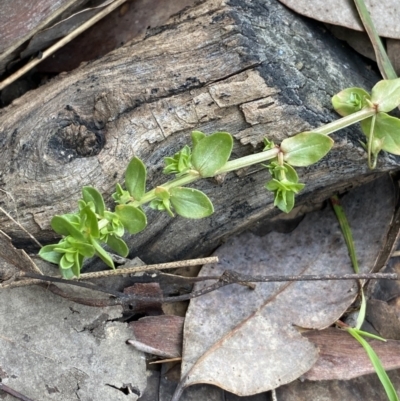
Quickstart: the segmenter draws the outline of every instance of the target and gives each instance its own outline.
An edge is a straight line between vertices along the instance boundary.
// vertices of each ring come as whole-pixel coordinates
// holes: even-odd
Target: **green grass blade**
[[[368,35],[375,52],[376,57],[379,69],[384,79],[393,79],[397,78],[397,75],[388,56],[380,38],[376,30],[367,8],[366,8],[364,0],[353,0],[356,6],[361,20]]]
[[[361,288],[360,292],[361,298],[361,302],[359,312],[357,319],[356,325],[356,329],[360,329],[365,319],[366,313],[367,302],[365,297],[363,288]]]
[[[355,273],[359,273],[359,267],[357,258],[356,253],[354,241],[351,229],[345,213],[343,208],[340,203],[339,197],[335,195],[331,197],[331,202],[345,240],[348,250],[352,265]],[[358,329],[360,329],[365,319],[366,311],[366,301],[363,290],[361,287],[361,303],[359,313],[357,318],[356,327]]]
[[[359,273],[359,267],[357,259],[356,254],[352,232],[345,213],[343,208],[340,203],[339,196],[335,195],[331,197],[331,202],[335,213],[339,223],[341,229],[346,243],[353,268],[355,273]]]
[[[367,341],[360,335],[358,330],[350,328],[346,330],[362,345],[368,356],[382,384],[385,390],[387,396],[390,401],[399,401],[396,391],[391,381],[383,367],[381,362],[379,358],[373,349]]]

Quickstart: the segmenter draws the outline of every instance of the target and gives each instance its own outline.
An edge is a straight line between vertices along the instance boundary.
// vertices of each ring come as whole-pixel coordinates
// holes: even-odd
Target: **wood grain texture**
[[[133,155],[142,158],[148,167],[148,189],[165,181],[162,171],[163,157],[173,154],[188,142],[193,129],[206,132],[229,131],[237,139],[232,158],[252,153],[265,136],[278,142],[287,136],[337,119],[330,104],[330,97],[345,87],[358,86],[370,89],[378,78],[363,61],[346,49],[323,28],[290,12],[275,0],[236,1],[208,0],[171,18],[165,26],[150,31],[142,41],[131,43],[67,74],[62,74],[44,86],[28,93],[0,112],[0,188],[12,194],[17,204],[4,192],[0,192],[0,205],[11,213],[17,208],[20,222],[43,242],[54,240],[49,224],[52,215],[73,211],[83,185],[93,185],[103,192],[108,203],[116,182],[121,182],[126,165]],[[227,175],[222,185],[207,179],[197,185],[214,201],[215,213],[212,217],[194,222],[148,210],[149,228],[128,240],[132,256],[138,255],[147,263],[162,262],[206,254],[217,247],[223,239],[264,217],[277,215],[271,195],[262,187],[270,178],[267,169],[256,167]],[[307,184],[298,201],[327,197],[335,191],[358,185],[372,177],[366,166],[366,157],[358,142],[363,138],[358,128],[351,128],[334,135],[336,145],[330,155],[317,165],[300,170],[300,181]],[[5,218],[1,217],[0,226],[20,245],[27,244],[26,236]],[[384,154],[380,159],[378,171],[383,172],[397,168],[398,159]]]

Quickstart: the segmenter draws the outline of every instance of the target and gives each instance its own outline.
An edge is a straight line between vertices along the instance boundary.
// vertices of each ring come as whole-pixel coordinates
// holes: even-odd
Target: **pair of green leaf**
[[[177,187],[168,189],[161,187],[157,187],[155,191],[157,198],[150,203],[150,207],[154,209],[166,211],[173,217],[173,210],[179,215],[186,218],[197,219],[203,218],[211,215],[214,211],[212,203],[208,197],[202,192],[193,188]]]
[[[333,106],[338,113],[343,116],[347,116],[365,108],[372,108],[376,110],[376,114],[374,116],[361,121],[361,127],[368,140],[368,145],[369,159],[371,152],[375,160],[372,167],[374,167],[378,153],[383,150],[396,155],[400,155],[400,120],[387,114],[390,111],[400,105],[400,78],[392,80],[384,80],[377,83],[373,88],[370,95],[364,90],[360,88],[349,88],[342,91],[333,97],[332,102]]]
[[[164,159],[166,166],[164,170],[164,174],[176,174],[181,175],[193,169],[197,171],[201,177],[213,177],[219,169],[225,165],[230,157],[233,145],[233,138],[229,133],[223,132],[218,132],[207,136],[203,133],[199,131],[193,131],[191,136],[193,144],[193,153],[187,144],[182,150],[178,152],[172,157],[168,157]]]
[[[274,205],[284,212],[289,213],[294,206],[295,200],[295,196],[300,190],[304,188],[304,184],[298,183],[298,177],[297,173],[292,166],[307,166],[317,162],[329,152],[333,145],[333,140],[329,137],[325,135],[313,132],[303,132],[281,142],[280,151],[280,162],[276,161],[267,166],[274,178],[264,186],[274,193]],[[274,145],[271,141],[264,140],[265,150],[271,149]]]
[[[62,239],[58,244],[47,245],[41,248],[38,255],[48,262],[58,264],[60,268],[60,272],[63,278],[69,279],[75,276],[79,277],[80,271],[85,257],[92,257],[95,253],[94,247],[90,244],[78,240],[71,236]]]
[[[193,168],[191,161],[191,149],[187,144],[183,148],[172,157],[168,157],[164,158],[164,161],[166,166],[163,171],[164,174],[176,174],[180,175],[184,174]]]
[[[371,89],[371,94],[360,88],[348,88],[340,92],[332,98],[332,104],[336,111],[342,116],[346,116],[354,113],[366,107],[372,107],[376,109],[377,113],[382,112],[386,113],[391,111],[400,105],[400,78],[380,81]]]
[[[298,183],[298,176],[296,171],[289,164],[285,163],[281,166],[278,162],[272,162],[270,165],[266,166],[270,171],[273,177],[273,179],[266,184],[265,188],[274,193],[274,205],[284,212],[288,213],[293,209],[295,201],[295,195],[304,188],[305,184]]]

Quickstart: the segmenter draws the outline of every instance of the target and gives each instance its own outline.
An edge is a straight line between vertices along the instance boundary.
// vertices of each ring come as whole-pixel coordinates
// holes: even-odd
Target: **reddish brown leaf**
[[[302,334],[319,348],[319,355],[316,364],[302,377],[308,380],[347,380],[375,372],[375,371],[364,349],[349,333],[338,329],[331,328],[321,331],[310,331]],[[400,368],[400,341],[390,340],[386,342],[375,340],[368,341],[379,357],[385,370],[390,370]]]
[[[153,348],[160,351],[155,355],[172,358],[181,356],[182,344],[182,337],[184,318],[177,316],[165,316],[150,317],[146,317],[130,323],[129,325],[133,330],[136,340]]]

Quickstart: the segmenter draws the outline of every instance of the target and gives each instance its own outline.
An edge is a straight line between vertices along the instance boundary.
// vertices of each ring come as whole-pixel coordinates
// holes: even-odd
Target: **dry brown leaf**
[[[338,25],[360,31],[364,30],[353,1],[345,0],[332,0],[328,2],[324,0],[278,0],[299,14],[330,24]],[[380,36],[382,36],[396,39],[400,39],[400,8],[398,0],[365,0],[366,5],[371,14],[372,19]]]
[[[84,9],[55,24],[54,25],[39,32],[33,36],[28,45],[21,53],[21,58],[24,58],[45,49],[53,44],[54,42],[70,33],[95,15],[105,7],[109,5],[114,0],[106,0],[98,6]]]
[[[263,392],[294,380],[309,370],[317,360],[318,352],[315,346],[300,335],[295,326],[318,329],[325,328],[337,320],[353,301],[357,293],[357,283],[348,281],[277,283],[258,283],[255,291],[236,285],[229,286],[191,301],[185,322],[181,388],[198,383],[210,383],[242,396]],[[353,272],[337,220],[330,208],[325,210],[307,215],[300,225],[290,234],[271,233],[263,237],[246,234],[234,238],[217,250],[216,254],[220,259],[220,264],[204,266],[200,275],[217,275],[228,269],[251,275],[260,274],[276,275],[291,274],[321,274],[326,273],[341,274]],[[352,229],[362,272],[371,271],[391,221],[395,196],[389,178],[382,178],[352,192],[342,200]]]
[[[16,55],[14,51],[37,32],[68,9],[78,4],[82,3],[82,0],[36,0],[33,4],[24,0],[2,0],[0,11],[0,74],[2,74],[7,65]]]
[[[308,401],[312,400],[335,401],[384,401],[388,399],[377,375],[372,374],[349,380],[338,381],[334,380],[317,382],[305,381],[296,381],[280,388],[276,392],[278,401]],[[400,392],[400,370],[387,372],[397,392]]]
[[[316,381],[325,380],[347,380],[375,372],[370,360],[362,346],[348,333],[342,330],[331,328],[321,331],[312,331],[302,334],[315,344],[319,349],[319,355],[318,360],[314,366],[303,376],[304,379]],[[371,339],[370,344],[379,357],[385,370],[391,370],[400,368],[400,341],[390,340],[386,342]]]
[[[396,305],[390,305],[383,301],[375,299],[368,300],[367,309],[367,313],[366,318],[368,321],[381,336],[387,339],[400,340],[400,321],[398,313],[398,308],[396,308]],[[399,355],[400,358],[400,352]]]
[[[186,7],[193,5],[196,0],[163,0],[162,2],[158,0],[137,0],[127,2],[122,6],[111,13],[58,51],[50,58],[43,61],[38,67],[41,71],[54,73],[71,70],[75,68],[82,62],[98,58],[117,48],[131,40],[139,40],[144,37],[147,29],[162,25],[167,21],[170,16],[177,13]]]
[[[182,337],[184,318],[177,316],[165,316],[159,316],[145,317],[136,321],[129,323],[129,325],[133,330],[136,340],[152,348],[161,351],[155,355],[158,355],[169,358],[180,357],[181,355],[182,343]]]

